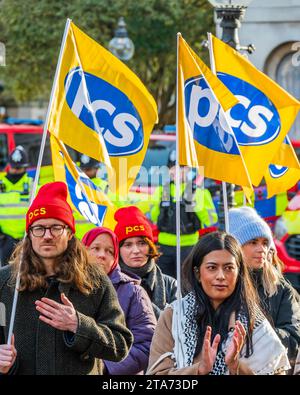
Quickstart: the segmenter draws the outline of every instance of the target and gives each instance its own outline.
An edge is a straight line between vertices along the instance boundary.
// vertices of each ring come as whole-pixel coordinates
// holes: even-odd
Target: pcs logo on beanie
[[[54,182],[43,185],[37,195],[30,206],[26,215],[26,231],[28,234],[29,227],[36,221],[40,219],[51,218],[60,220],[70,227],[73,233],[75,233],[75,222],[71,208],[67,201],[67,197],[68,193],[66,184],[62,182]]]
[[[121,208],[115,212],[114,218],[117,222],[114,231],[118,238],[119,242],[125,239],[132,237],[146,237],[153,241],[153,236],[152,229],[146,217],[136,206],[130,206]]]

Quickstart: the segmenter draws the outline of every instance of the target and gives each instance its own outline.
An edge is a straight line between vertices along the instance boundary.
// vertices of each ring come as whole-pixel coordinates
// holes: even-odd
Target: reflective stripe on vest
[[[160,232],[158,236],[158,243],[161,244],[169,246],[175,246],[177,245],[177,241],[176,234],[172,234],[163,232]],[[180,245],[183,247],[188,246],[192,246],[196,244],[199,238],[199,234],[200,233],[196,232],[192,234],[182,235],[180,237]]]
[[[24,236],[25,232],[26,220],[26,214],[28,210],[29,205],[29,201],[25,201],[25,195],[21,195],[20,192],[6,192],[0,194],[0,231],[4,234],[8,235],[16,239],[20,239]]]

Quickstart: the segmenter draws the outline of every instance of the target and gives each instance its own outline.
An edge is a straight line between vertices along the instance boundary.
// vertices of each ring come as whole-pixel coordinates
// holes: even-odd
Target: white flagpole
[[[181,295],[181,278],[180,245],[180,199],[181,183],[179,163],[179,145],[178,122],[178,100],[179,94],[178,96],[179,91],[178,76],[179,46],[179,39],[180,33],[177,33],[177,64],[176,87],[176,167],[175,178],[176,200],[176,264],[176,268],[178,292],[178,298],[180,301]]]
[[[229,227],[228,208],[227,193],[226,186],[226,182],[222,181],[223,200],[224,208],[225,227],[225,231],[229,233]],[[216,75],[216,69],[215,64],[213,51],[212,44],[212,40],[211,33],[208,33],[208,44],[210,60],[210,64],[212,72],[212,73]]]
[[[38,161],[32,190],[30,195],[30,199],[29,206],[30,206],[35,196],[36,191],[39,178],[40,171],[44,150],[46,142],[47,133],[49,118],[54,96],[58,78],[58,74],[61,66],[62,58],[67,36],[71,21],[71,19],[67,19],[64,32],[55,74],[48,106],[47,113],[44,125],[41,145],[39,153]],[[12,337],[15,318],[18,295],[20,283],[20,270],[23,258],[23,252],[21,252],[20,257],[19,267],[16,279],[12,309],[9,328],[7,344],[10,345]],[[26,234],[23,239],[23,241],[25,240]]]
[[[81,60],[79,55],[76,41],[74,36],[73,31],[71,31],[71,35],[75,53],[76,55],[77,60],[79,64],[82,74],[83,89],[87,107],[91,114],[94,122],[99,139],[101,143],[103,155],[104,157],[104,163],[110,168],[112,168],[110,157],[108,153],[106,145],[102,134],[101,129],[94,110],[91,104],[91,102],[88,90],[85,76]]]
[[[175,170],[176,168],[175,177],[176,203],[176,264],[177,286],[177,294],[178,312],[176,321],[177,329],[177,334],[178,338],[174,339],[177,344],[177,349],[175,346],[175,351],[177,354],[176,359],[179,363],[181,359],[180,356],[183,352],[182,347],[182,338],[181,334],[182,322],[182,309],[181,302],[182,298],[181,285],[181,258],[180,253],[181,249],[180,242],[180,197],[181,183],[179,163],[179,144],[178,121],[178,109],[179,87],[179,77],[178,79],[179,72],[178,68],[179,60],[179,38],[181,35],[181,33],[177,33],[177,61],[176,84],[176,163]]]

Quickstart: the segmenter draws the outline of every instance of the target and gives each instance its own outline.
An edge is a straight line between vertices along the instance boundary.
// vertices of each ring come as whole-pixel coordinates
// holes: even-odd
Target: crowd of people
[[[194,241],[182,263],[182,289],[177,289],[177,280],[169,274],[176,268],[176,259],[160,265],[163,252],[155,242],[150,223],[144,214],[135,206],[121,207],[115,213],[115,230],[98,227],[88,230],[80,241],[75,235],[76,227],[73,212],[67,201],[67,186],[60,181],[42,185],[26,214],[24,239],[17,244],[6,265],[0,269],[0,301],[5,308],[0,324],[0,374],[33,375],[88,375],[163,375],[167,374],[186,375],[227,375],[299,374],[300,314],[300,300],[298,294],[283,276],[280,261],[277,256],[270,228],[252,207],[235,208],[229,211],[229,233],[218,231],[211,232]],[[16,285],[19,290],[12,340],[8,342],[10,320]],[[204,221],[204,215],[198,214],[199,222]]]

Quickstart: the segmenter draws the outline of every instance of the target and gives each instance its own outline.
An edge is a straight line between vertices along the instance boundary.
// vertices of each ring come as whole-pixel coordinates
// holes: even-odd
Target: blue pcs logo
[[[66,166],[65,167],[66,180],[69,192],[72,202],[76,208],[81,214],[84,217],[90,222],[96,225],[101,226],[103,222],[107,209],[107,207],[102,205],[97,204],[91,200],[90,205],[82,192],[80,187]],[[80,179],[83,184],[87,184],[91,189],[98,189],[87,176],[79,170],[80,172]]]
[[[272,178],[279,178],[283,176],[288,170],[288,167],[279,166],[275,165],[270,165],[269,168],[269,172]]]
[[[184,90],[186,115],[189,124],[193,134],[194,139],[200,144],[212,150],[233,155],[239,155],[239,150],[233,132],[226,121],[223,113],[220,109],[220,106],[203,77],[197,76],[185,81],[185,86]]]
[[[247,82],[226,73],[217,73],[219,78],[236,97],[240,102],[226,112],[230,124],[237,139],[239,145],[261,145],[269,143],[275,139],[280,132],[281,126],[280,117],[276,108],[272,102],[257,88]]]
[[[83,72],[81,68],[76,68],[68,73],[65,80],[66,100],[71,110],[84,124],[98,133],[102,133],[108,152],[110,156],[125,156],[134,154],[138,152],[143,148],[144,140],[143,128],[141,119],[136,109],[133,104],[123,92],[104,80],[89,73]]]

